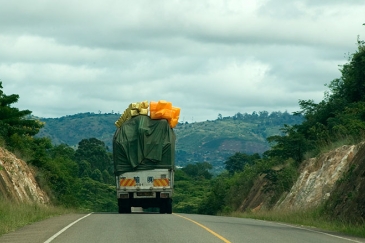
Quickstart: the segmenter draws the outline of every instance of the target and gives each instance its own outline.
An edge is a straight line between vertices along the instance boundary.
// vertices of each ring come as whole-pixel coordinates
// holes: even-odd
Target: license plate
[[[153,192],[137,192],[137,196],[153,196]]]

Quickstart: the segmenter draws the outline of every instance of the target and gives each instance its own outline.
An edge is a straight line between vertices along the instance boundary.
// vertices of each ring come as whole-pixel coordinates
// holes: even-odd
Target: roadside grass
[[[74,212],[77,210],[70,209],[66,209],[61,207],[57,207],[48,205],[30,204],[22,203],[17,203],[7,200],[3,198],[0,198],[0,235],[6,234],[26,225],[49,218],[60,215]]]
[[[309,228],[333,232],[338,232],[353,236],[361,237],[365,238],[365,223],[351,223],[343,221],[339,219],[328,218],[321,213],[320,209],[311,209],[303,211],[268,211],[262,210],[255,212],[234,212],[227,216],[235,217],[248,218],[278,222],[292,224],[298,226],[303,226]]]
[[[336,149],[342,146],[347,145],[354,145],[359,143],[361,141],[359,141],[354,138],[350,136],[337,135],[336,137],[337,139],[333,142],[325,143],[318,145],[317,149],[310,151],[309,151],[304,155],[304,159],[308,159],[316,157],[321,154],[323,154]]]

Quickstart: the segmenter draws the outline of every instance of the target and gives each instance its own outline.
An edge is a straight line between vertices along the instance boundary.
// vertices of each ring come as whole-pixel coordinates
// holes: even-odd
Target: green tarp
[[[176,138],[173,130],[165,119],[153,120],[148,116],[142,115],[138,115],[123,123],[121,127],[116,130],[113,139],[113,157],[115,174],[120,175],[121,173],[139,170],[160,169],[174,169],[175,143]]]

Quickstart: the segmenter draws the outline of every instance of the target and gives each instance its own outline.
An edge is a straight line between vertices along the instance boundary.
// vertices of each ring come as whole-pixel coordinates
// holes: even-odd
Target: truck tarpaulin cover
[[[115,174],[120,175],[121,173],[139,170],[160,169],[174,169],[175,141],[175,134],[173,130],[165,119],[153,120],[148,116],[140,115],[134,117],[127,121],[119,128],[116,131],[113,138],[113,155]]]

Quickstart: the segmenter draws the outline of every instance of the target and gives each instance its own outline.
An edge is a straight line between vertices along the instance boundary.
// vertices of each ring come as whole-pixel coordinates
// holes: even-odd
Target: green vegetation
[[[190,164],[185,167],[181,169],[177,169],[175,173],[175,183],[173,199],[173,211],[183,213],[199,213],[199,208],[203,200],[207,195],[210,185],[210,179],[212,178],[212,174],[208,171],[213,168],[208,162],[204,162],[202,163]]]
[[[318,230],[325,230],[335,232],[339,232],[350,235],[361,237],[365,237],[365,224],[361,223],[351,223],[338,219],[334,219],[326,217],[320,209],[310,209],[312,210],[290,211],[268,211],[248,212],[242,213],[238,212],[234,212],[228,215],[234,217],[250,218],[262,220],[273,221],[292,224],[302,227],[308,227],[312,230],[314,226]]]
[[[74,210],[68,209],[61,207],[47,206],[36,204],[29,204],[10,202],[0,197],[0,235],[13,231],[16,229],[29,224],[35,222],[48,218],[55,216],[74,212]]]
[[[42,188],[46,189],[51,198],[53,204],[73,208],[79,208],[90,211],[115,211],[116,209],[114,178],[111,173],[111,156],[102,142],[93,138],[80,141],[78,148],[75,150],[64,144],[53,146],[48,138],[38,138],[33,140],[33,149],[31,154],[28,153],[26,157],[30,158],[27,162],[37,168],[36,179]]]
[[[26,110],[20,110],[10,105],[17,102],[20,96],[15,94],[9,95],[4,94],[2,90],[2,83],[0,80],[0,133],[1,143],[6,143],[7,147],[15,149],[20,144],[24,144],[28,142],[32,139],[32,136],[36,135],[43,126],[41,122],[36,120],[24,119],[24,117],[30,115],[32,111]]]
[[[70,115],[59,118],[40,118],[38,119],[46,124],[39,132],[35,137],[47,137],[51,140],[53,144],[67,144],[75,148],[79,142],[83,139],[88,138],[96,138],[104,143],[110,151],[112,147],[112,137],[115,131],[114,123],[120,116],[120,114],[116,113],[94,114],[96,113],[87,112],[89,113],[81,113],[73,115]]]

